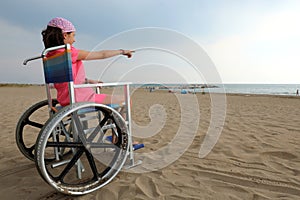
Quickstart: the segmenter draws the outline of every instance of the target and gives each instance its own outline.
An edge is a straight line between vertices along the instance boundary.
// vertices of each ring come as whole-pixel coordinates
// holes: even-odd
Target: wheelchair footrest
[[[128,170],[132,168],[137,167],[137,166],[142,164],[142,162],[143,161],[139,160],[135,162],[131,162],[130,164],[126,164],[124,165],[124,169]]]

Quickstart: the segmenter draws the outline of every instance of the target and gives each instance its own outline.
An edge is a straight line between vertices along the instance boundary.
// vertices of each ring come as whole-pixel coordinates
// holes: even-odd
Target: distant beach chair
[[[28,158],[35,161],[38,172],[46,182],[60,192],[72,195],[80,195],[92,192],[108,184],[119,172],[125,163],[130,163],[125,167],[129,168],[141,163],[141,161],[135,161],[133,150],[144,147],[143,143],[138,146],[132,146],[131,123],[130,98],[129,83],[122,83],[88,84],[76,85],[73,83],[70,45],[64,45],[43,50],[41,56],[28,59],[24,61],[24,65],[29,61],[42,58],[45,78],[47,96],[47,100],[39,102],[28,109],[21,117],[17,125],[16,132],[16,140],[18,147],[23,154]],[[74,88],[98,87],[104,87],[108,86],[113,87],[124,87],[126,120],[120,113],[116,111],[116,105],[106,105],[89,102],[75,103]],[[59,106],[58,102],[52,98],[50,88],[52,83],[61,83],[68,82],[69,91],[70,105],[63,107]],[[26,143],[26,139],[27,133],[33,131],[26,129],[29,127],[39,130],[39,133],[36,142]],[[42,112],[45,116],[45,107],[48,111],[49,115],[45,122],[37,122],[32,118],[33,114]],[[47,57],[47,53],[60,49],[65,50],[61,53],[51,57]],[[113,143],[112,137],[116,138]]]

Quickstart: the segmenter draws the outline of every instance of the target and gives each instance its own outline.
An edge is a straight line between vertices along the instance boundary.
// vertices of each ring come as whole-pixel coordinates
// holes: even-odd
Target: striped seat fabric
[[[44,71],[45,81],[47,84],[52,83],[57,83],[68,82],[73,81],[72,70],[71,52],[67,45],[64,51],[60,51],[57,53],[51,56],[47,57],[48,56],[43,57],[43,61]]]

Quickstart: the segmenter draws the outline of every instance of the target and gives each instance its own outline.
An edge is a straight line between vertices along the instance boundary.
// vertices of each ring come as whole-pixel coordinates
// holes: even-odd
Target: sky
[[[108,81],[117,75],[140,82],[158,82],[167,79],[171,82],[183,79],[188,82],[217,81],[224,83],[256,83],[285,84],[300,84],[300,28],[299,24],[300,16],[300,0],[294,0],[159,0],[140,0],[120,1],[112,0],[62,1],[54,0],[50,1],[30,0],[22,1],[16,0],[0,1],[0,83],[43,83],[43,78],[41,62],[35,61],[26,66],[22,65],[23,60],[29,57],[40,55],[44,48],[41,39],[41,32],[53,17],[63,17],[71,21],[76,26],[76,42],[74,46],[79,49],[91,50],[116,49],[120,48],[137,50],[132,59],[109,59],[105,61],[93,61],[85,64],[87,75],[92,78]],[[213,78],[209,77],[213,73]]]

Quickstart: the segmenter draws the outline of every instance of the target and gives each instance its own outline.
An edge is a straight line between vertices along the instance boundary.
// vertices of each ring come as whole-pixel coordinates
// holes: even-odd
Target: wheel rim
[[[123,119],[117,112],[106,106],[95,104],[77,104],[64,109],[50,120],[46,124],[38,138],[39,143],[36,147],[36,164],[39,172],[45,180],[47,182],[59,191],[68,194],[79,195],[91,192],[105,185],[115,177],[122,167],[126,159],[128,146],[127,126]],[[98,116],[101,112],[100,122],[97,123],[96,127],[91,128],[92,122],[88,120],[88,127],[84,127],[82,120],[88,119],[90,116],[80,114],[79,111],[91,107],[96,108],[97,112],[95,112]],[[57,138],[62,138],[62,140],[53,141],[52,132],[58,123],[69,124],[69,127],[65,125]],[[55,157],[55,150],[62,149],[72,151],[72,155],[65,155],[56,160],[52,159]],[[114,144],[104,138],[112,134],[117,135],[117,142]],[[83,168],[77,166],[84,166],[84,173],[79,173],[81,176],[79,180],[78,174]],[[75,138],[69,138],[71,141],[65,141],[71,133]],[[72,122],[66,118],[71,115],[72,117]],[[77,138],[76,134],[75,128],[79,134]]]

